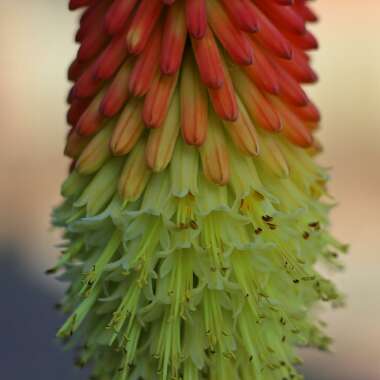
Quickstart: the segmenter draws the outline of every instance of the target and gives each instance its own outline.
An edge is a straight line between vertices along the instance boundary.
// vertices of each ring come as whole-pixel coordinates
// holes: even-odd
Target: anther
[[[190,223],[190,227],[194,230],[198,229],[198,224],[193,220],[191,220]]]
[[[320,229],[320,225],[318,221],[310,223],[309,222],[309,227],[317,229]]]
[[[45,274],[49,275],[54,274],[56,273],[58,269],[55,267],[53,268],[47,269],[45,272]]]
[[[257,197],[258,198],[261,200],[264,200],[265,199],[264,195],[260,193],[257,191],[254,192],[254,193]]]

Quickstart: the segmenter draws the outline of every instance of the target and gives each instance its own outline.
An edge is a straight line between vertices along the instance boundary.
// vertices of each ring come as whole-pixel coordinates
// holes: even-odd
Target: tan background
[[[332,214],[334,232],[340,239],[351,243],[352,249],[346,261],[347,271],[336,276],[336,280],[348,295],[348,307],[337,312],[324,314],[330,323],[330,331],[336,338],[335,355],[306,353],[309,365],[324,373],[336,374],[336,379],[380,380],[380,366],[378,357],[380,353],[380,259],[379,255],[380,233],[380,0],[320,0],[313,5],[322,17],[321,23],[313,28],[321,41],[321,49],[315,58],[315,65],[321,77],[320,85],[310,90],[323,112],[323,129],[320,135],[326,150],[320,161],[333,167],[330,190],[341,203]],[[67,163],[62,156],[65,129],[65,94],[68,87],[65,76],[65,70],[76,48],[72,41],[77,16],[66,12],[66,1],[46,0],[0,0],[0,179],[0,242],[15,244],[23,254],[21,261],[39,285],[54,290],[56,283],[40,273],[55,260],[56,252],[53,246],[58,240],[58,234],[49,231],[49,215],[51,207],[59,202],[59,185],[65,175]]]

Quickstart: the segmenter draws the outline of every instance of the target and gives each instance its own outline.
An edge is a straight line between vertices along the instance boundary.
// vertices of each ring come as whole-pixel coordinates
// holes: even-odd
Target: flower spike
[[[63,255],[49,273],[60,271],[69,283],[62,305],[69,316],[57,335],[70,345],[79,347],[78,366],[91,366],[92,378],[102,380],[233,380],[302,380],[295,367],[300,363],[295,348],[305,345],[327,350],[330,342],[311,310],[321,301],[341,306],[342,298],[332,282],[317,271],[317,263],[324,262],[339,268],[339,253],[347,250],[330,235],[326,183],[328,174],[314,162],[314,155],[322,148],[313,135],[322,116],[303,88],[303,83],[315,83],[318,78],[311,66],[309,51],[319,46],[307,26],[318,19],[305,0],[69,0],[69,8],[81,12],[76,39],[80,47],[67,73],[73,84],[68,96],[67,122],[70,126],[64,154],[71,159],[69,176],[62,186],[63,203],[53,212],[53,223],[64,230]]]

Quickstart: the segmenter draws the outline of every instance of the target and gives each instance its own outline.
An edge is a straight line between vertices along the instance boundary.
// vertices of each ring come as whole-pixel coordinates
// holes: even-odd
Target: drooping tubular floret
[[[305,26],[317,19],[305,0],[70,0],[70,9],[83,8],[76,40],[81,45],[69,71],[69,79],[74,83],[69,95],[68,122],[71,126],[65,152],[73,161],[71,173],[61,188],[65,201],[54,213],[54,223],[65,229],[63,255],[52,272],[64,268],[63,278],[71,282],[61,306],[70,316],[57,335],[82,347],[78,364],[93,363],[93,379],[110,380],[144,379],[279,380],[302,378],[293,367],[300,361],[294,347],[309,345],[325,349],[329,342],[309,310],[320,300],[341,304],[341,298],[333,284],[315,270],[316,263],[321,260],[339,268],[336,252],[346,249],[328,233],[328,211],[332,206],[325,201],[327,174],[312,160],[319,147],[312,136],[320,118],[319,112],[302,88],[302,84],[316,82],[317,76],[310,66],[309,51],[318,47],[315,39]]]

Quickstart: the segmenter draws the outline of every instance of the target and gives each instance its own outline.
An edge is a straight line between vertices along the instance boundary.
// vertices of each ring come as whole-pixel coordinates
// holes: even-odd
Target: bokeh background
[[[71,367],[71,354],[62,352],[53,334],[62,319],[52,308],[63,290],[54,280],[45,276],[42,272],[56,260],[57,252],[54,246],[59,240],[59,234],[49,228],[50,209],[59,202],[59,186],[66,174],[68,162],[62,156],[65,131],[65,95],[68,88],[65,73],[69,60],[76,54],[73,39],[77,15],[67,12],[67,1],[37,0],[0,0],[0,282],[0,377],[9,380],[29,379],[38,380],[84,379],[85,375]],[[319,0],[312,5],[321,16],[321,22],[313,28],[321,42],[321,49],[315,57],[315,66],[321,77],[321,84],[309,90],[323,111],[323,128],[319,136],[325,146],[325,153],[320,158],[321,163],[332,167],[330,190],[341,203],[332,213],[333,229],[338,238],[351,244],[350,255],[345,259],[347,270],[334,276],[336,281],[347,295],[348,305],[345,309],[336,311],[326,310],[324,316],[329,324],[329,331],[335,338],[333,355],[305,351],[304,355],[306,379],[325,380],[380,380],[380,259],[379,255],[380,229],[380,0]]]

